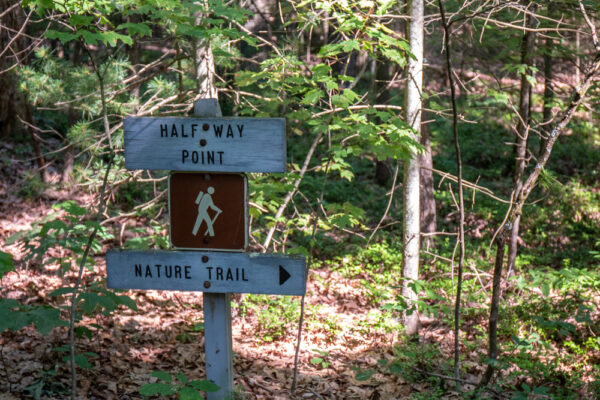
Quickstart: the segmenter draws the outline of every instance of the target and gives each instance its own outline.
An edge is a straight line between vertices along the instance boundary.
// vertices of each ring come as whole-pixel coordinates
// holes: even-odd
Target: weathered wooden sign
[[[303,295],[306,290],[306,273],[304,257],[276,254],[181,251],[162,251],[110,250],[106,256],[107,284],[108,288],[127,289],[198,291],[213,293],[244,293],[290,295]]]
[[[203,249],[239,251],[244,251],[247,246],[248,233],[247,190],[247,180],[245,175],[238,174],[192,173],[172,173],[169,178],[169,196],[170,238],[172,246],[179,249]]]
[[[228,172],[284,172],[286,160],[285,120],[281,118],[254,118],[216,117],[194,118],[170,117],[131,117],[124,120],[124,133],[125,165],[127,169],[171,170],[177,171]]]
[[[233,397],[233,360],[231,325],[230,293],[244,293],[294,295],[303,295],[306,290],[307,271],[304,257],[273,254],[243,253],[247,245],[247,181],[245,175],[223,174],[234,172],[285,172],[286,155],[285,120],[280,118],[222,118],[217,99],[200,99],[194,105],[195,118],[167,117],[152,118],[144,117],[127,118],[124,122],[125,165],[127,169],[141,169],[183,171],[188,173],[172,173],[169,179],[170,238],[172,246],[186,251],[128,251],[110,250],[106,255],[107,287],[112,288],[193,291],[202,291],[205,323],[205,358],[207,379],[220,386],[219,392],[207,393],[207,400],[220,400]]]

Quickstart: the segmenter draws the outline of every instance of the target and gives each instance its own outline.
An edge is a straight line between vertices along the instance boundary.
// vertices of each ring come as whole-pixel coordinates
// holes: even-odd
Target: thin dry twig
[[[454,313],[455,320],[454,327],[454,371],[457,384],[457,390],[460,390],[459,372],[460,370],[459,348],[460,330],[460,318],[462,286],[465,254],[464,217],[464,202],[461,153],[459,144],[458,125],[458,116],[453,71],[451,61],[451,43],[450,38],[449,25],[446,21],[442,0],[438,0],[439,9],[445,34],[445,43],[446,65],[450,87],[453,119],[452,120],[455,153],[458,172],[458,177],[457,177],[459,201],[457,205],[459,211],[458,242],[460,247],[459,254],[458,275],[457,280]],[[456,202],[453,192],[450,187],[453,200]]]
[[[323,132],[320,132],[315,139],[312,144],[307,154],[304,162],[302,167],[292,189],[286,196],[283,202],[277,211],[274,217],[276,220],[282,216],[290,201],[296,193],[305,174],[308,168],[310,162],[315,151],[323,136]],[[263,244],[264,250],[265,252],[267,250],[272,239],[274,233],[276,229],[277,224],[274,224],[270,229],[265,240]]]

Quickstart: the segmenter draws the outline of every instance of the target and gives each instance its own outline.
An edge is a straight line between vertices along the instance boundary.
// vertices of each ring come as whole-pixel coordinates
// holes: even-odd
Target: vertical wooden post
[[[231,321],[230,294],[218,293],[203,293],[204,322],[205,352],[206,378],[222,388],[217,392],[211,393],[207,393],[206,400],[216,400],[231,399],[233,392],[233,361],[232,340]]]
[[[230,293],[203,293],[205,356],[206,378],[220,387],[219,392],[207,393],[206,400],[221,400],[233,398],[233,359],[232,342]],[[223,116],[217,99],[199,99],[194,105],[194,116],[217,117]]]

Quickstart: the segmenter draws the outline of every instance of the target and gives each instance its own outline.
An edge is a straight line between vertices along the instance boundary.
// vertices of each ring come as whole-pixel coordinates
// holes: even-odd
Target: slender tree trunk
[[[575,46],[576,50],[575,52],[576,56],[575,61],[576,65],[575,72],[576,81],[576,85],[580,85],[581,75],[581,60],[579,56],[580,46],[580,32],[576,30],[575,35]]]
[[[72,174],[74,163],[74,149],[67,136],[65,139],[65,143],[70,144],[65,151],[64,159],[64,163],[61,181],[64,184],[72,182]],[[82,55],[82,47],[80,41],[74,41],[72,45],[71,63],[73,67],[77,67],[80,64]],[[68,120],[67,124],[69,129],[74,125],[75,125],[80,117],[80,115],[73,107],[69,107],[67,116]]]
[[[141,46],[139,40],[134,40],[132,45],[127,48],[127,52],[129,60],[135,74],[139,71],[140,58]],[[140,90],[140,85],[137,85],[131,89],[131,95],[137,102],[139,98]],[[141,16],[134,14],[128,17],[129,22],[136,23],[141,22]],[[137,111],[138,105],[136,104],[135,110]]]
[[[419,155],[413,154],[411,158],[404,163],[404,198],[403,204],[404,208],[403,235],[403,279],[402,294],[414,311],[410,313],[406,313],[404,317],[405,332],[409,335],[418,334],[419,326],[418,310],[416,308],[417,293],[412,289],[411,284],[419,278],[420,224],[420,174]],[[424,11],[423,0],[410,0],[408,4],[408,13],[410,17],[409,29],[409,42],[410,50],[416,59],[409,58],[405,106],[407,123],[414,129],[413,140],[419,141],[421,126],[423,64],[423,33]]]
[[[35,123],[33,111],[33,106],[25,102],[25,112],[23,116],[24,121],[28,124],[25,129],[26,129],[31,137],[34,153],[34,155],[37,161],[40,176],[43,182],[50,182],[50,177],[49,173],[39,140],[33,127]]]
[[[493,274],[492,295],[488,328],[488,359],[496,361],[498,354],[497,331],[498,322],[499,304],[501,290],[501,278],[505,252],[505,241],[503,237],[501,237],[496,241],[497,249]],[[494,370],[494,366],[490,363],[485,372],[480,385],[487,385],[492,377]]]
[[[553,40],[550,38],[546,38],[545,45],[545,50],[543,58],[544,60],[544,87],[543,110],[543,116],[542,118],[543,122],[542,135],[538,151],[538,155],[540,155],[545,147],[550,133],[552,129],[552,107],[554,99],[554,92],[552,80],[553,80],[553,74],[552,70],[553,64],[553,58],[551,53],[553,46]]]
[[[389,90],[380,90],[381,88],[379,82],[387,82],[389,79],[389,67],[387,63],[379,62],[374,56],[371,60],[371,79],[369,91],[369,104],[386,104],[389,100]],[[387,186],[393,175],[392,158],[387,158],[384,160],[377,160],[375,168],[375,181],[382,186]]]
[[[444,29],[446,61],[446,65],[450,86],[453,121],[452,123],[457,170],[459,203],[458,206],[459,210],[458,242],[460,246],[459,257],[456,294],[454,314],[455,319],[454,324],[454,376],[456,380],[457,390],[460,391],[460,327],[461,305],[463,274],[465,254],[464,219],[464,203],[462,158],[459,140],[458,121],[458,113],[456,99],[456,95],[451,58],[451,35],[449,27],[449,22],[446,21],[445,13],[442,0],[438,0],[438,3]]]
[[[198,91],[202,96],[204,98],[217,98],[217,91],[213,79],[209,79],[208,77],[214,77],[215,73],[214,66],[214,58],[213,56],[210,42],[206,40],[200,40],[196,49],[196,74],[198,87]]]
[[[514,172],[513,181],[514,199],[518,198],[523,184],[523,177],[527,163],[527,148],[529,132],[530,112],[531,105],[530,103],[532,86],[527,78],[533,61],[533,56],[535,40],[535,32],[531,30],[527,30],[523,37],[521,51],[521,64],[527,66],[527,69],[521,77],[521,83],[519,101],[519,113],[517,127],[517,138],[515,168]],[[518,247],[518,239],[520,223],[520,215],[513,221],[509,243],[508,268],[508,275],[512,272],[516,258]],[[531,14],[527,14],[525,23],[528,28],[535,28],[537,21]],[[530,8],[535,11],[534,6],[530,4]]]
[[[217,91],[214,83],[215,73],[214,57],[213,55],[210,41],[206,39],[201,39],[196,44],[196,56],[195,60],[196,64],[196,78],[198,87],[198,91],[202,98],[209,99],[213,98],[218,99]],[[196,24],[201,26],[201,22],[204,17],[201,12],[196,15]],[[208,6],[204,3],[205,6]]]
[[[4,55],[0,58],[0,71],[8,70],[0,75],[0,137],[7,137],[14,133],[18,125],[17,114],[25,114],[24,110],[18,108],[27,106],[18,89],[18,80],[13,70],[9,70],[13,65],[20,62],[12,56],[12,52],[6,51]],[[0,20],[0,52],[4,51],[14,38],[14,32],[19,30],[23,21],[22,15],[23,11],[21,7],[16,7],[6,13]],[[6,12],[14,3],[14,1],[8,0],[0,0],[0,13]],[[22,40],[17,39],[11,43],[12,50],[18,53]]]
[[[434,194],[433,163],[429,130],[426,126],[422,126],[420,142],[426,150],[420,156],[420,204],[421,232],[431,234],[437,231],[437,219],[436,206]],[[429,235],[424,237],[421,244],[428,250],[434,244],[433,237]]]

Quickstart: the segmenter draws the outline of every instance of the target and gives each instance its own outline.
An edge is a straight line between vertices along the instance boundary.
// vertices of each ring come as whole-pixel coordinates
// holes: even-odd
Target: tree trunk
[[[26,106],[18,89],[18,81],[13,69],[9,70],[13,65],[19,63],[19,60],[14,57],[9,49],[4,55],[0,57],[0,137],[7,137],[11,135],[19,125],[17,115],[25,113],[18,108]],[[10,11],[0,19],[0,52],[4,52],[14,36],[14,32],[18,31],[21,27],[23,20],[22,15],[23,11],[21,7],[16,7]],[[9,9],[14,3],[14,1],[8,0],[0,0],[0,14]],[[17,39],[10,44],[16,54],[22,47],[22,39]],[[12,32],[7,29],[12,29]]]
[[[527,30],[523,36],[521,52],[521,64],[526,65],[527,69],[521,77],[521,82],[519,102],[519,113],[517,127],[517,138],[515,167],[513,179],[514,199],[518,198],[523,185],[523,177],[527,163],[527,148],[529,131],[530,113],[530,103],[532,86],[526,76],[531,72],[529,68],[532,64],[535,40],[535,32],[531,30]],[[508,265],[507,274],[510,275],[513,269],[516,258],[518,246],[518,240],[520,221],[520,214],[513,222],[509,242]],[[535,28],[537,21],[531,14],[527,14],[525,23],[527,28]],[[535,11],[534,5],[530,7]]]
[[[493,274],[492,293],[488,330],[488,360],[496,360],[498,354],[497,335],[497,331],[499,307],[499,303],[501,291],[501,283],[502,267],[504,262],[505,246],[505,242],[501,236],[497,242],[497,249]],[[486,385],[488,384],[493,374],[494,370],[493,364],[489,364],[485,372],[480,385]]]
[[[132,45],[127,47],[127,52],[130,63],[135,75],[139,70],[141,48],[141,45],[139,40],[134,40]],[[140,92],[140,85],[135,85],[131,90],[130,94],[136,101],[135,111],[139,110],[138,109],[138,104]],[[139,23],[143,19],[138,15],[134,14],[128,17],[128,21],[134,23]]]
[[[423,126],[421,132],[420,144],[425,148],[425,152],[420,155],[420,204],[421,232],[431,234],[437,231],[437,221],[436,206],[434,194],[433,164],[429,131],[427,127]],[[422,245],[428,250],[433,244],[433,236],[428,235],[423,238]]]
[[[214,59],[210,42],[206,40],[200,40],[196,49],[196,75],[198,87],[198,91],[202,96],[204,98],[217,98],[217,91],[215,87],[213,78],[215,74]]]
[[[554,46],[552,37],[547,37],[545,40],[545,49],[543,57],[544,63],[544,91],[542,124],[543,122],[542,132],[538,152],[538,156],[541,155],[547,143],[548,137],[552,129],[552,107],[554,99],[554,92],[552,80],[553,80],[553,63],[552,50]],[[550,4],[548,8],[548,14],[552,16],[553,7]],[[576,72],[580,72],[578,68]],[[579,80],[577,82],[578,85]]]
[[[404,208],[403,239],[403,279],[402,294],[414,311],[405,313],[404,318],[405,332],[409,335],[418,334],[419,326],[419,319],[416,301],[417,295],[410,285],[419,278],[420,223],[420,174],[419,155],[413,154],[411,158],[404,163],[404,198],[403,204]],[[407,123],[414,129],[413,137],[414,141],[419,141],[421,126],[423,63],[423,35],[424,9],[423,0],[410,0],[408,4],[408,13],[410,17],[409,29],[409,44],[411,53],[416,57],[408,60],[408,76],[406,86],[406,95],[405,106]]]
[[[206,39],[197,40],[195,52],[196,54],[195,60],[196,70],[196,77],[198,88],[198,93],[205,99],[218,99],[217,91],[214,84],[215,74],[214,56],[213,55],[210,41]],[[201,26],[201,22],[204,17],[200,11],[196,16],[196,24]]]
[[[74,163],[74,150],[73,145],[66,135],[65,137],[65,143],[69,145],[66,150],[64,156],[64,162],[61,180],[63,184],[72,183],[72,174]],[[78,41],[74,41],[72,45],[71,64],[74,68],[80,65],[83,50],[81,43]],[[81,116],[73,107],[69,106],[67,117],[68,121],[67,124],[69,129],[78,122]]]

